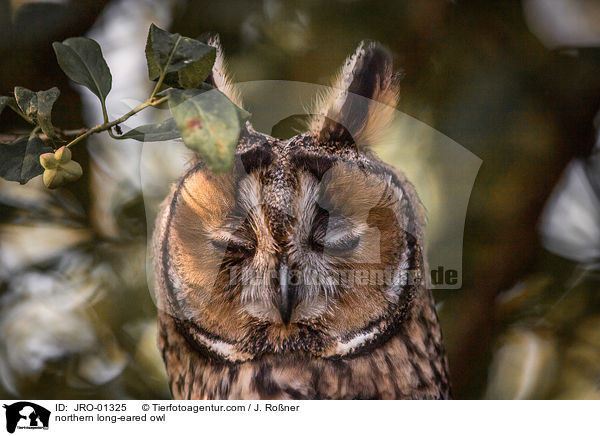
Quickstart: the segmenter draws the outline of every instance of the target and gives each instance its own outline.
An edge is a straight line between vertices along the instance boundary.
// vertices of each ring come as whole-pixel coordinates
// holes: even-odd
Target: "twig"
[[[7,133],[3,133],[1,134],[0,135],[0,143],[4,144],[8,144],[13,142],[18,139],[18,138],[27,136],[27,134]]]
[[[14,132],[0,133],[0,143],[6,144],[11,143],[18,139],[22,137],[27,137],[30,132],[23,131],[25,132]],[[55,126],[55,131],[58,137],[64,139],[70,137],[78,136],[84,134],[87,130],[86,128],[72,129],[68,130],[57,128]],[[44,134],[39,134],[39,138],[45,141],[51,138]]]
[[[108,130],[114,126],[122,123],[145,108],[152,106],[153,107],[159,105],[168,100],[168,97],[165,96],[157,100],[153,99],[150,99],[133,109],[129,112],[117,119],[111,122],[98,125],[86,131],[66,145],[67,148],[69,148],[86,138],[93,134]],[[118,137],[114,137],[117,139],[122,139]]]

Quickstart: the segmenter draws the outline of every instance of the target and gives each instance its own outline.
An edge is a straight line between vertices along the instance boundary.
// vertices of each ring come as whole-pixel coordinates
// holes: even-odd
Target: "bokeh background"
[[[237,81],[276,79],[325,84],[362,39],[375,39],[390,47],[404,73],[399,110],[423,122],[483,159],[470,199],[464,231],[463,288],[436,293],[456,398],[600,398],[600,163],[598,137],[600,98],[600,0],[482,0],[329,1],[299,0],[160,1],[146,0],[56,0],[48,3],[17,0],[0,0],[0,95],[10,95],[15,84],[36,90],[57,86],[62,90],[53,115],[54,124],[69,129],[99,122],[99,110],[92,94],[70,84],[56,63],[50,42],[84,34],[99,41],[113,74],[113,88],[108,100],[111,119],[145,98],[149,91],[143,49],[149,23],[193,37],[208,31],[219,32],[233,73]],[[74,184],[55,191],[45,190],[39,177],[23,186],[0,180],[0,398],[169,398],[163,367],[156,346],[155,308],[146,281],[147,222],[141,178],[142,145],[115,143],[108,136],[98,135],[74,150],[74,158],[84,166],[84,177]],[[0,119],[0,133],[24,130],[27,126],[7,110]],[[179,163],[159,162],[154,171],[176,171]],[[394,163],[399,167],[420,164],[418,158]],[[155,116],[139,114],[136,123]]]

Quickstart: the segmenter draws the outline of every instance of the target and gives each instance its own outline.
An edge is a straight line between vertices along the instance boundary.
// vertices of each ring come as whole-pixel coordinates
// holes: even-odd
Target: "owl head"
[[[402,321],[423,284],[422,211],[416,193],[402,174],[380,161],[370,148],[385,132],[393,116],[399,92],[399,76],[393,73],[392,58],[386,49],[375,42],[363,42],[347,60],[330,92],[318,99],[305,132],[284,140],[258,132],[248,122],[240,135],[232,172],[214,175],[199,159],[177,182],[163,205],[155,233],[155,259],[160,309],[174,319],[182,334],[198,349],[232,361],[251,359],[262,353],[306,353],[325,357],[357,352],[368,343],[384,339],[385,334]],[[241,106],[241,101],[229,84],[217,39],[210,40],[217,49],[217,60],[209,81]]]

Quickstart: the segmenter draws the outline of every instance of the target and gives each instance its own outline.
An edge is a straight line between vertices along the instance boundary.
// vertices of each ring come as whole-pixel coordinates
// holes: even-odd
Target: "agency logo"
[[[381,228],[373,224],[372,211],[392,210],[379,204],[390,184],[373,172],[356,172],[349,166],[319,164],[320,171],[314,182],[314,197],[307,197],[317,205],[322,216],[334,216],[342,202],[328,200],[327,194],[336,191],[332,198],[339,199],[341,191],[362,194],[360,204],[345,202],[347,215],[352,212],[352,219],[338,220],[338,226],[328,219],[322,238],[324,244],[319,259],[326,257],[328,250],[339,259],[341,250],[350,255],[354,244],[363,248],[362,267],[353,266],[348,277],[346,271],[308,267],[300,271],[287,270],[290,278],[298,277],[318,295],[325,294],[321,290],[359,284],[365,280],[386,285],[392,282],[396,288],[419,273],[426,286],[432,289],[460,289],[462,285],[462,258],[464,225],[471,191],[482,161],[468,150],[428,125],[397,110],[390,111],[389,106],[357,94],[346,92],[342,98],[355,114],[386,113],[389,121],[379,134],[370,139],[369,145],[387,165],[399,169],[414,188],[427,213],[427,223],[423,248],[429,271],[412,271],[400,261],[397,271],[386,271],[386,266],[376,269],[372,266],[380,264]],[[295,146],[302,147],[298,134],[306,131],[312,112],[311,103],[333,92],[330,87],[300,82],[266,80],[232,84],[232,89],[244,98],[244,107],[252,113],[251,124],[253,129],[283,142],[298,141]],[[153,229],[159,205],[170,194],[170,186],[187,170],[191,151],[180,141],[155,141],[148,133],[144,138],[140,163],[141,185],[149,230]],[[353,138],[357,134],[355,121],[347,110],[335,114],[328,113],[327,118],[345,128]],[[204,280],[213,283],[224,274],[219,261],[205,265]],[[147,280],[154,302],[156,297],[152,250],[147,250]],[[240,271],[228,276],[240,281],[251,296],[257,282]],[[289,201],[277,204],[282,213],[292,218],[296,217],[296,203]],[[259,215],[270,206],[258,201],[243,214]],[[411,234],[398,211],[388,217],[397,220],[396,228]],[[122,100],[123,111],[130,110],[143,102]],[[148,247],[153,247],[152,231],[148,231]],[[247,165],[239,162],[240,180]],[[344,228],[357,231],[342,238]],[[371,188],[371,196],[364,197],[366,186]],[[249,222],[245,217],[239,217],[239,225]],[[170,114],[164,113],[159,119],[169,119]],[[214,90],[201,95],[208,99]],[[220,255],[225,255],[227,247],[225,243]],[[353,180],[349,187],[342,180]],[[136,129],[124,123],[123,128]],[[258,281],[269,279],[258,275]],[[267,270],[268,275],[280,272]],[[393,222],[386,221],[388,230]],[[157,116],[161,109],[155,109]],[[112,165],[108,159],[106,165]]]
[[[9,433],[14,433],[16,429],[25,429],[29,430],[36,429],[48,429],[50,416],[51,412],[43,407],[31,402],[22,401],[7,405],[2,405],[6,410],[6,428]]]

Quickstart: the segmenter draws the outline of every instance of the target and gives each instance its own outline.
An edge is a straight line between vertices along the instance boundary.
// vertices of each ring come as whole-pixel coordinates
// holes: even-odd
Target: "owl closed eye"
[[[378,43],[364,41],[347,61],[330,93],[322,97],[305,132],[284,141],[256,131],[248,121],[240,136],[232,171],[225,174],[213,174],[198,159],[173,187],[158,216],[154,242],[161,347],[174,397],[178,398],[447,398],[449,394],[447,367],[433,301],[423,279],[423,212],[415,191],[402,174],[380,161],[370,148],[390,124],[398,97],[399,79],[393,72],[391,54]],[[210,81],[240,105],[240,98],[232,92],[223,68],[223,56],[217,39],[213,39],[218,55]]]

